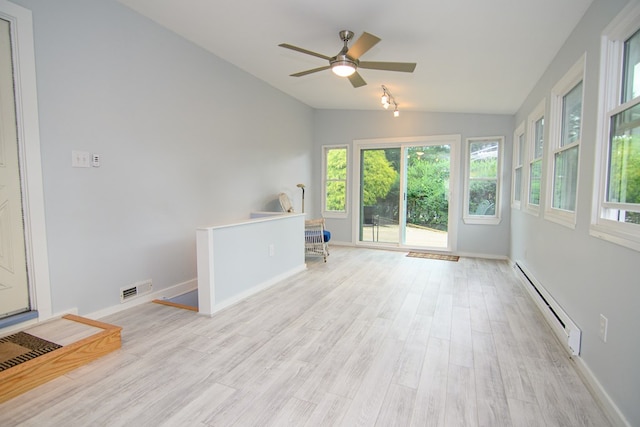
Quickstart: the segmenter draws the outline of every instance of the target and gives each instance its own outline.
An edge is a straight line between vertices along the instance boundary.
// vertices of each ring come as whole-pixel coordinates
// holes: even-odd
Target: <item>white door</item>
[[[27,274],[22,203],[17,134],[10,31],[10,23],[0,18],[0,318],[29,310],[29,289]]]

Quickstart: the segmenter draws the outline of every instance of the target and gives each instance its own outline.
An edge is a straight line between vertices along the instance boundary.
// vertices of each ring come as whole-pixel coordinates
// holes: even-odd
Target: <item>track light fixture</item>
[[[381,103],[384,109],[389,109],[389,108],[393,103],[394,107],[393,113],[394,117],[398,117],[399,115],[398,105],[394,98],[387,88],[383,85],[382,84],[383,94],[381,98]]]

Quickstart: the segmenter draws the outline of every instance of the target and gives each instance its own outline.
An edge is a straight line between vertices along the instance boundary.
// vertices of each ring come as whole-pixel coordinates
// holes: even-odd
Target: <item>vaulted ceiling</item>
[[[117,0],[122,3],[280,90],[314,108],[371,110],[380,108],[381,85],[385,85],[395,98],[401,110],[513,114],[538,80],[593,0],[375,0],[325,1],[309,0],[229,1],[225,2],[198,0]],[[332,57],[340,51],[342,43],[338,35],[341,30],[353,30],[356,39],[365,31],[378,36],[382,40],[359,59],[369,61],[417,62],[416,72],[408,73],[358,69],[367,85],[358,88],[327,70],[302,77],[289,77],[292,73],[328,65],[323,59],[279,47],[280,43],[287,43]]]

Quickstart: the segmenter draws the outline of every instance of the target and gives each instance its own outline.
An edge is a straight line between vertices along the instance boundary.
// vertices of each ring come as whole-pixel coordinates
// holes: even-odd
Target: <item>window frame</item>
[[[527,133],[526,146],[527,144],[525,165],[527,166],[526,172],[525,189],[523,197],[525,197],[524,206],[526,212],[535,216],[539,215],[541,205],[544,200],[543,194],[544,186],[545,165],[544,158],[546,152],[545,147],[547,140],[545,133],[549,132],[545,122],[546,110],[546,99],[543,99],[532,111],[529,115],[527,121]],[[540,175],[540,185],[539,204],[534,204],[530,203],[531,180],[531,167],[536,161],[540,161],[541,172]],[[542,119],[543,122],[542,136],[543,140],[541,157],[535,157],[536,129],[536,123]]]
[[[606,218],[606,212],[613,209],[624,207],[623,204],[611,204],[606,201],[608,178],[609,148],[611,125],[611,118],[621,112],[627,110],[640,103],[640,96],[626,102],[622,104],[622,97],[624,58],[624,43],[640,29],[640,3],[630,3],[611,22],[602,33],[601,42],[599,95],[596,142],[596,157],[594,171],[594,183],[592,202],[591,222],[589,231],[590,235],[640,252],[640,225],[621,222]]]
[[[350,204],[349,182],[350,164],[349,144],[340,144],[338,145],[322,145],[322,180],[321,187],[322,191],[321,202],[322,216],[326,218],[347,218]],[[341,149],[345,151],[346,159],[346,165],[345,178],[342,180],[335,179],[329,180],[327,177],[327,156],[330,150],[335,150],[337,149]],[[327,185],[329,181],[335,182],[344,181],[345,187],[345,211],[327,211]]]
[[[473,224],[496,225],[501,222],[501,189],[502,171],[504,144],[505,136],[493,136],[491,137],[474,137],[466,138],[465,143],[465,172],[464,191],[463,214],[463,220],[465,224]],[[471,144],[479,142],[498,142],[498,148],[496,178],[496,184],[495,207],[493,215],[473,215],[469,214],[470,199],[469,195],[471,179],[470,173],[471,151]]]
[[[513,139],[512,183],[511,194],[511,209],[521,209],[522,204],[524,163],[527,144],[525,129],[525,123],[523,120],[514,132]],[[516,190],[516,172],[519,168],[520,172],[520,188]],[[516,192],[519,192],[520,200],[515,200]],[[520,140],[521,136],[523,140],[523,145],[520,147]]]
[[[547,163],[546,185],[544,218],[548,220],[575,230],[578,205],[578,196],[580,185],[579,179],[580,169],[580,160],[584,110],[585,68],[586,54],[584,54],[568,71],[552,89],[550,98],[549,127],[549,137]],[[555,158],[556,154],[578,147],[578,158],[576,182],[576,191],[573,211],[553,207],[555,178]],[[582,84],[581,98],[580,135],[577,141],[562,146],[563,120],[564,105],[565,97],[580,84]]]

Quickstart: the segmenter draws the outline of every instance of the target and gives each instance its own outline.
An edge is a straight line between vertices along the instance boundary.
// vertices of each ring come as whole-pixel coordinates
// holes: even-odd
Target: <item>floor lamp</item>
[[[302,189],[302,213],[304,213],[304,207],[305,189],[305,185],[303,184],[297,184],[297,187]]]

